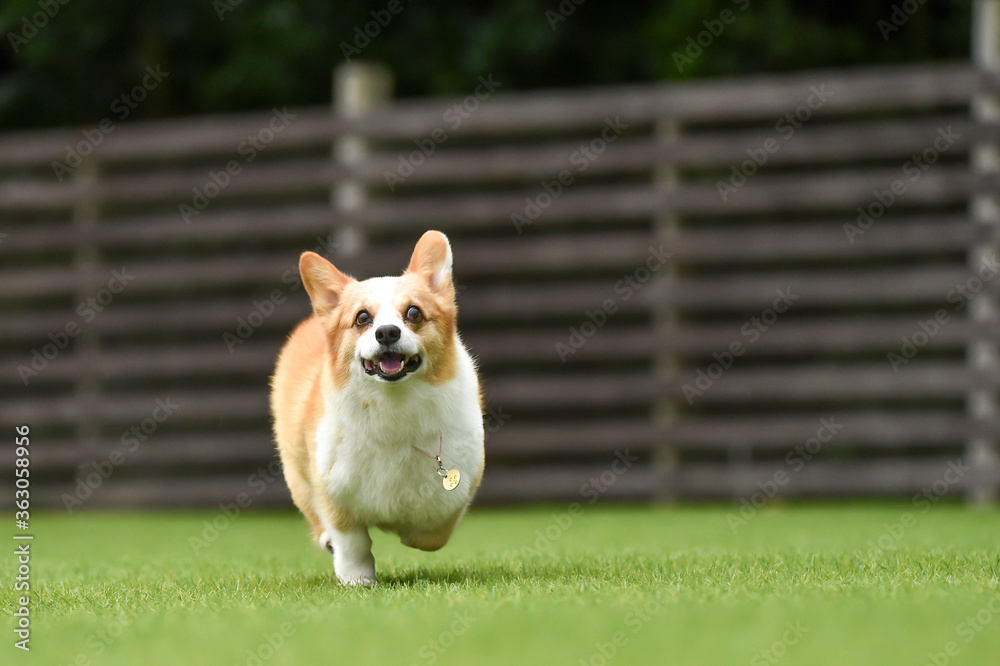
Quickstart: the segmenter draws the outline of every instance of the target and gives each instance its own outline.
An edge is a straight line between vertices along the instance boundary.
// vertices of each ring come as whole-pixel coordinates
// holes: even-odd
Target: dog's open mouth
[[[397,381],[403,378],[420,367],[422,361],[419,355],[407,356],[392,352],[384,352],[371,359],[362,359],[364,370],[369,375],[376,375],[385,381]]]

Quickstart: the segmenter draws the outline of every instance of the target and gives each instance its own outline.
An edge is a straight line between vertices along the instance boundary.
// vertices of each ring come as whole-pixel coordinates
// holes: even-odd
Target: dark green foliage
[[[764,71],[965,57],[968,51],[969,3],[953,0],[928,0],[886,40],[877,23],[890,18],[897,1],[690,0],[686,2],[582,3],[566,17],[558,15],[559,3],[534,0],[460,3],[421,3],[399,0],[401,11],[391,16],[386,10],[390,0],[368,3],[352,0],[331,3],[314,0],[155,0],[144,3],[103,0],[5,0],[0,9],[0,129],[73,123],[88,124],[111,116],[110,103],[142,81],[145,66],[158,64],[171,75],[128,118],[134,119],[290,105],[321,104],[329,101],[331,70],[377,11],[386,23],[360,52],[361,58],[385,62],[396,73],[398,95],[458,94],[470,92],[478,75],[493,74],[507,90],[653,80]],[[674,57],[727,8],[737,16],[694,61],[679,67]],[[24,32],[34,15],[43,27]]]

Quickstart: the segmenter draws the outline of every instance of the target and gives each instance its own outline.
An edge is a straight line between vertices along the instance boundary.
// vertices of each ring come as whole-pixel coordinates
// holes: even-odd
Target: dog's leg
[[[330,533],[333,550],[334,571],[341,583],[349,585],[372,585],[377,583],[374,558],[371,551],[372,542],[366,527],[356,526],[348,531],[342,531],[335,529]]]
[[[359,524],[346,512],[332,505],[327,498],[316,497],[317,507],[326,530],[320,539],[322,545],[323,536],[327,536],[333,555],[334,571],[341,583],[351,585],[372,585],[377,582],[374,559],[371,550],[372,542],[366,526]]]
[[[309,523],[313,539],[321,548],[332,552],[330,542],[323,525],[314,508],[312,488],[305,473],[301,470],[297,462],[282,453],[281,457],[285,480],[295,505],[305,517]]]
[[[435,530],[422,532],[414,531],[400,532],[401,542],[406,546],[426,551],[436,551],[443,547],[448,541],[464,512],[464,507],[458,511],[443,525]]]

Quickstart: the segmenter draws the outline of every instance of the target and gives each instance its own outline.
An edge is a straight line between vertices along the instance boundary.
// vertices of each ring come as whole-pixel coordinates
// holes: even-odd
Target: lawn
[[[921,510],[901,504],[773,506],[735,527],[729,506],[632,507],[595,505],[571,513],[567,506],[473,510],[444,551],[428,554],[404,548],[388,535],[374,534],[379,585],[371,589],[345,589],[335,583],[330,558],[307,542],[304,520],[291,512],[249,513],[230,519],[217,512],[33,514],[31,654],[13,648],[14,634],[6,630],[2,664],[127,664],[294,665],[305,664],[655,664],[914,664],[996,664],[1000,651],[1000,511],[941,504]],[[14,555],[0,561],[5,583],[0,598],[8,625],[12,625]],[[221,529],[205,529],[214,520]]]

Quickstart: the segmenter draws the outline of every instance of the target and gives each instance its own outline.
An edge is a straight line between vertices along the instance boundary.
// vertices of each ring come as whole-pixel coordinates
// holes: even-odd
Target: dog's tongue
[[[389,353],[387,353],[379,357],[379,364],[382,371],[387,374],[392,374],[397,372],[402,368],[403,360],[400,355]]]

